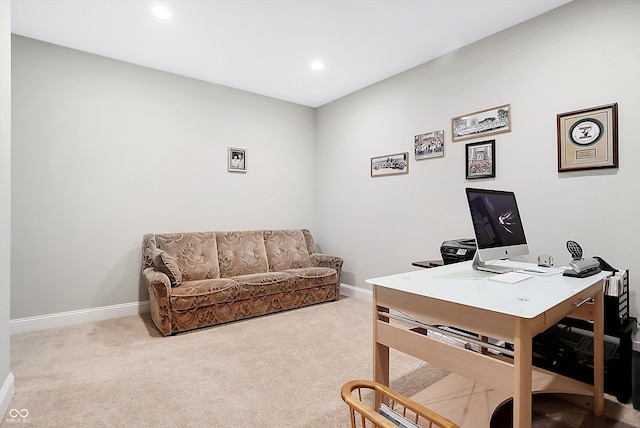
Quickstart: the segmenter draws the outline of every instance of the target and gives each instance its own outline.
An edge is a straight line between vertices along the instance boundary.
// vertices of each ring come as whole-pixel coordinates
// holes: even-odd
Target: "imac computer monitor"
[[[477,247],[473,264],[474,269],[501,273],[512,269],[486,264],[490,261],[525,255],[529,254],[528,247],[514,192],[506,191],[466,188],[466,193],[473,225]]]

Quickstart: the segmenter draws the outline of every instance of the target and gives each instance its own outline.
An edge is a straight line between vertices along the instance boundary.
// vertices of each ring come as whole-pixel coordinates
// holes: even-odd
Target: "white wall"
[[[629,215],[638,209],[636,186],[640,173],[633,163],[639,154],[633,124],[640,111],[637,77],[640,67],[640,33],[636,28],[640,2],[632,0],[577,0],[563,7],[315,110],[239,91],[13,36],[13,222],[11,319],[145,300],[147,296],[139,276],[140,239],[143,233],[276,227],[311,227],[322,250],[345,258],[343,282],[367,289],[366,278],[412,269],[410,261],[437,258],[442,240],[473,236],[463,193],[466,186],[512,189],[517,193],[532,254],[552,254],[558,263],[567,263],[566,239],[580,241],[587,255],[600,255],[617,267],[631,268],[632,314],[640,312],[634,274],[640,267],[633,242],[640,236],[640,225]],[[620,168],[566,173],[557,173],[556,114],[614,102],[619,103]],[[464,142],[450,143],[450,117],[506,103],[513,105],[513,132],[497,135],[496,179],[464,180]],[[408,175],[372,179],[369,174],[370,157],[413,150],[413,135],[444,128],[447,140],[445,158],[411,161]],[[226,173],[226,149],[229,145],[248,148],[248,174],[240,175]]]
[[[365,279],[412,269],[411,261],[440,258],[439,245],[446,239],[474,237],[463,189],[468,186],[515,190],[532,254],[526,260],[535,261],[538,254],[552,254],[557,262],[566,264],[571,259],[564,246],[568,238],[580,242],[586,255],[599,255],[616,267],[630,269],[633,314],[639,314],[640,268],[640,224],[637,220],[640,146],[637,136],[636,118],[640,117],[639,87],[640,65],[640,2],[634,0],[596,1],[577,0],[551,12],[317,109],[318,232],[325,240],[325,251],[345,257],[343,282],[368,289]],[[619,106],[619,169],[557,173],[556,114],[616,102]],[[511,102],[513,131],[492,137],[451,143],[451,117]],[[464,180],[465,143],[496,138],[496,179]],[[370,178],[370,157],[408,151],[411,155],[408,175]],[[413,135],[444,128],[446,141],[444,158],[413,160]]]
[[[11,43],[10,0],[0,0],[0,423],[8,407],[14,392],[13,376],[10,371],[10,329],[9,325],[10,315],[10,264],[11,256],[10,252],[11,200]]]
[[[315,218],[314,193],[315,114],[313,109],[101,57],[13,35],[13,190],[11,319],[15,319],[148,300],[148,295],[140,277],[141,240],[144,233],[308,227],[314,232]],[[247,148],[247,174],[227,173],[227,147]]]

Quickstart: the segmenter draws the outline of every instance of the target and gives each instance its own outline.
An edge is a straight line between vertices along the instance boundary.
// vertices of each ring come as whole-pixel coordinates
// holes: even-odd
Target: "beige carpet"
[[[11,340],[11,369],[15,377],[16,393],[9,409],[28,410],[28,419],[13,418],[7,413],[0,421],[3,427],[348,427],[348,408],[340,399],[340,388],[346,381],[359,378],[370,379],[372,358],[371,304],[350,297],[338,301],[177,335],[173,337],[161,337],[147,316],[135,316],[13,336]],[[391,359],[392,388],[411,395],[446,375],[442,370],[392,350]],[[639,414],[607,399],[607,412],[622,420],[636,415],[635,426],[640,425]],[[563,404],[552,408],[555,413],[566,414],[570,408]],[[622,416],[620,410],[629,412]]]

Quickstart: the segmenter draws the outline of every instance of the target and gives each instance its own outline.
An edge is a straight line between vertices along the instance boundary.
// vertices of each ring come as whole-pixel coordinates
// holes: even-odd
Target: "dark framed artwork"
[[[246,173],[246,149],[240,148],[236,148],[228,147],[228,172],[239,172]]]
[[[384,176],[391,175],[408,174],[408,166],[409,152],[402,153],[374,157],[371,158],[371,177]]]
[[[511,132],[511,103],[455,117],[451,119],[452,135],[452,142],[481,137],[501,133]]]
[[[495,140],[482,141],[484,142],[470,143],[466,144],[466,163],[465,167],[466,175],[466,179],[490,178],[495,176]]]
[[[414,136],[414,149],[415,159],[417,160],[444,156],[444,130],[439,130],[421,134]]]
[[[618,168],[618,112],[617,103],[597,107],[578,110],[557,115],[558,172],[603,168]]]

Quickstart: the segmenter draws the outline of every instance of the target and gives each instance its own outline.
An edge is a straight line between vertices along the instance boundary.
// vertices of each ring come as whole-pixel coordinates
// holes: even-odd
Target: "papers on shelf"
[[[620,297],[624,291],[624,272],[619,272],[609,277],[605,278],[604,289],[604,294],[608,296]]]

